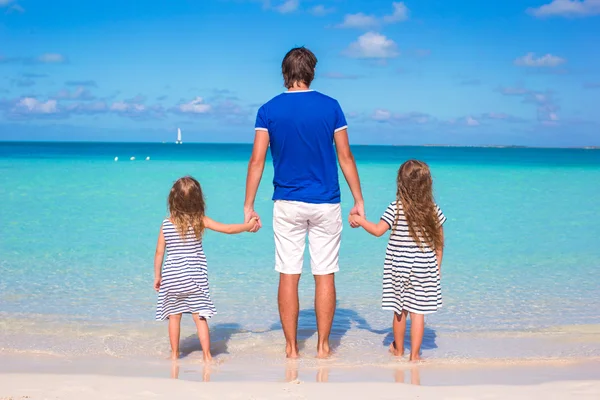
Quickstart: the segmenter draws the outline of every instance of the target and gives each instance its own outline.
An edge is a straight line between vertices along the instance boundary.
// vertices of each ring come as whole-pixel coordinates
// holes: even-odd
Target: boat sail
[[[179,127],[178,130],[176,144],[182,144],[182,141],[181,130]]]

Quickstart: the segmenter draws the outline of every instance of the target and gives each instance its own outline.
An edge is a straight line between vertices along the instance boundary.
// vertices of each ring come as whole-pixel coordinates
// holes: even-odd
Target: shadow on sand
[[[210,328],[211,344],[211,352],[213,356],[217,356],[221,354],[228,354],[228,344],[231,338],[235,334],[245,332],[239,323],[223,323],[214,325]],[[197,351],[201,351],[200,343],[197,335],[193,334],[183,339],[180,344],[180,350],[181,358],[184,358]]]
[[[437,336],[435,330],[431,329],[425,324],[423,341],[421,346],[421,350],[429,350],[437,348],[436,339]],[[385,347],[389,347],[394,339],[392,328],[390,328],[385,330],[386,335],[382,342]],[[404,341],[404,346],[406,350],[410,349],[410,335],[411,323],[410,318],[407,323]]]
[[[333,352],[341,345],[342,340],[354,325],[357,329],[362,329],[378,335],[385,335],[382,341],[383,345],[387,347],[393,342],[393,332],[391,327],[379,330],[373,329],[367,321],[358,313],[352,309],[340,308],[336,308],[333,324],[330,337],[330,345]],[[303,351],[305,347],[307,340],[317,333],[316,314],[314,309],[304,309],[299,312],[298,325],[298,343],[299,351]],[[421,348],[423,350],[428,350],[437,348],[435,331],[427,326],[425,326],[423,342]],[[410,329],[411,323],[409,319],[407,325],[405,339],[405,348],[410,350]],[[272,325],[267,332],[277,330],[282,331],[282,327],[280,322]]]

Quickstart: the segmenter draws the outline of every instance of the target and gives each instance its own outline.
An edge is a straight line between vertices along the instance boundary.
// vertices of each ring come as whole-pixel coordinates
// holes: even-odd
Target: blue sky
[[[288,49],[302,44],[313,50],[319,59],[313,88],[337,98],[346,113],[353,144],[505,144],[547,146],[575,146],[600,145],[600,0],[531,0],[477,1],[409,0],[402,2],[374,0],[274,0],[68,1],[0,0],[0,140],[68,140],[173,141],[177,126],[182,128],[185,141],[216,142],[250,142],[253,138],[253,124],[258,106],[283,90],[280,61]]]

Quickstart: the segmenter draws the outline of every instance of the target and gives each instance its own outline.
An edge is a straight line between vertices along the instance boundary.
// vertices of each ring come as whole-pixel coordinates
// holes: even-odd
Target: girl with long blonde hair
[[[402,356],[404,352],[404,338],[406,327],[406,319],[410,312],[411,324],[411,361],[420,360],[420,350],[424,334],[424,315],[437,311],[442,305],[440,278],[444,243],[444,233],[442,225],[447,219],[434,201],[431,174],[427,163],[415,160],[409,160],[400,167],[397,177],[397,191],[396,198],[388,207],[378,223],[370,222],[358,215],[350,215],[350,222],[363,227],[367,232],[378,237],[391,230],[384,263],[382,309],[394,311],[393,328],[394,340],[390,346],[390,350],[394,356]]]
[[[254,218],[243,224],[222,224],[211,219],[205,215],[205,202],[201,187],[197,179],[187,176],[177,180],[171,189],[168,199],[169,217],[164,220],[161,226],[154,260],[155,274],[154,288],[158,293],[156,320],[169,320],[169,335],[171,347],[171,358],[176,360],[179,356],[180,325],[182,314],[190,313],[195,321],[205,363],[212,359],[210,348],[210,338],[207,320],[217,312],[210,298],[207,270],[207,263],[202,244],[202,237],[205,229],[230,234],[234,234],[254,230],[259,222]],[[163,267],[165,248],[168,253]]]

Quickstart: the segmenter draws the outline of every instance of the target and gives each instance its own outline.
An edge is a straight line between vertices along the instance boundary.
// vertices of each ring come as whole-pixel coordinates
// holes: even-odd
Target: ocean
[[[0,355],[40,355],[70,359],[89,357],[150,361],[163,359],[169,352],[166,323],[154,322],[156,294],[152,288],[154,251],[161,222],[166,215],[166,199],[172,183],[181,176],[192,175],[202,184],[210,217],[225,223],[242,222],[246,169],[252,146],[228,144],[94,143],[0,143]],[[401,163],[412,157],[428,162],[433,172],[435,199],[447,217],[442,289],[444,306],[440,312],[427,316],[423,357],[433,364],[462,364],[548,360],[587,360],[600,358],[600,150],[566,149],[354,146],[354,150],[363,188],[368,219],[377,220],[395,196],[396,173]],[[264,223],[260,233],[229,236],[207,231],[204,242],[213,299],[219,313],[210,321],[215,355],[222,365],[250,359],[256,368],[281,363],[284,340],[279,321],[276,298],[278,277],[274,269],[274,247],[272,233],[272,164],[267,164],[255,206]],[[389,365],[392,314],[380,309],[383,262],[387,240],[344,225],[341,253],[341,270],[336,276],[338,303],[332,335],[335,365],[345,368]],[[300,286],[300,351],[309,358],[315,354],[316,338],[313,303],[314,282],[307,262]],[[201,360],[191,318],[183,318],[182,349],[188,360]],[[344,216],[354,203],[340,173]]]

